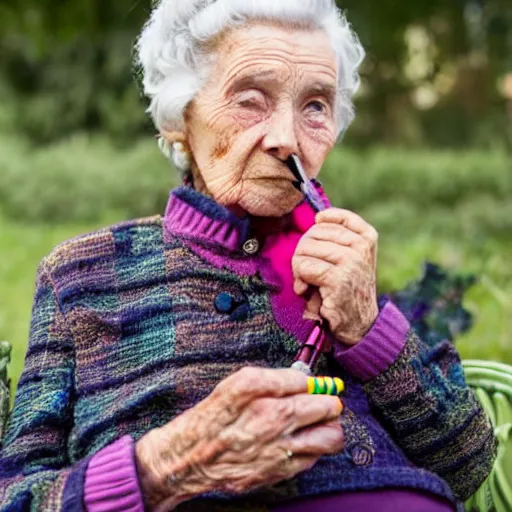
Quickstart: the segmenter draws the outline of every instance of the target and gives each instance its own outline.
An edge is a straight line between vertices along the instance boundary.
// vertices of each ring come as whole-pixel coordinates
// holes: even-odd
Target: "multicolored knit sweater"
[[[305,302],[292,293],[290,259],[299,237],[313,224],[313,214],[304,203],[292,213],[281,233],[247,243],[252,236],[250,218],[240,219],[196,191],[183,187],[172,192],[166,215],[124,223],[65,242],[44,259],[39,269],[27,356],[0,458],[0,510],[99,510],[97,504],[114,495],[124,510],[140,510],[141,497],[136,485],[135,466],[116,459],[116,452],[130,455],[134,442],[150,429],[163,425],[207,396],[219,381],[243,366],[288,367],[313,326],[302,318]],[[318,374],[342,377],[346,383],[342,420],[346,449],[338,455],[322,457],[312,469],[274,487],[242,497],[209,494],[182,506],[179,510],[235,510],[262,510],[293,498],[365,490],[400,488],[431,493],[455,503],[471,495],[490,472],[497,447],[490,424],[465,382],[459,358],[451,343],[443,342],[430,347],[420,340],[397,308],[390,301],[383,305],[375,326],[359,344],[349,349],[337,345],[334,355],[321,359]]]

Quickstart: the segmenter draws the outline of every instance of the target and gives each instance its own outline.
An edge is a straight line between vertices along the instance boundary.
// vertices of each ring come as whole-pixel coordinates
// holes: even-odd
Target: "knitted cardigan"
[[[128,510],[136,510],[141,494],[131,483],[137,475],[112,463],[107,454],[132,449],[134,442],[150,429],[163,425],[207,396],[219,381],[243,366],[288,367],[313,326],[302,319],[303,299],[290,296],[282,281],[289,279],[290,255],[269,236],[259,254],[248,254],[241,248],[250,235],[250,219],[240,219],[204,196],[183,187],[172,192],[166,215],[122,223],[69,241],[56,248],[39,266],[28,351],[0,458],[0,510],[83,510],[86,473],[90,484],[106,473],[101,461],[107,459],[118,480],[107,484],[117,486]],[[386,303],[369,335],[352,349],[337,345],[334,357],[322,357],[317,374],[339,376],[346,381],[342,419],[346,446],[341,454],[323,457],[312,469],[274,487],[240,497],[211,493],[178,507],[182,510],[249,510],[267,510],[269,506],[295,498],[335,492],[397,488],[426,491],[458,503],[473,494],[491,470],[497,447],[490,423],[465,382],[458,354],[448,341],[430,347],[422,342],[392,303]],[[295,215],[295,240],[314,222]],[[281,253],[281,272],[272,272],[266,259]],[[219,296],[232,298],[229,307],[219,306]]]

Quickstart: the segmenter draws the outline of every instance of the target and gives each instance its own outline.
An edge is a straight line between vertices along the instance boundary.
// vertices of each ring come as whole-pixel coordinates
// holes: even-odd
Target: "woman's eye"
[[[236,100],[237,105],[244,108],[265,107],[265,100],[264,96],[261,92],[257,91],[247,91],[249,92],[242,93]]]
[[[306,105],[306,110],[311,111],[315,113],[325,113],[326,109],[326,108],[325,104],[320,101],[315,100],[317,101],[312,101]]]

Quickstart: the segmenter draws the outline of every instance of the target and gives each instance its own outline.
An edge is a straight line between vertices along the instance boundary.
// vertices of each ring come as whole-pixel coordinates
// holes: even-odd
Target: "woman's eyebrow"
[[[305,97],[312,96],[322,96],[326,98],[329,102],[334,103],[337,92],[337,88],[336,85],[319,81],[321,82],[315,82],[305,87],[303,94]]]
[[[244,76],[234,77],[228,82],[227,91],[232,92],[236,90],[251,88],[259,88],[263,86],[275,84],[278,80],[277,73],[273,70],[263,70],[258,72],[252,72]]]
[[[227,83],[227,92],[232,93],[241,90],[253,88],[258,89],[262,89],[274,86],[280,81],[278,73],[274,70],[261,70],[263,71],[253,72],[244,76],[235,77]],[[316,96],[323,96],[333,105],[337,92],[336,84],[321,81],[310,82],[301,87],[301,97]]]

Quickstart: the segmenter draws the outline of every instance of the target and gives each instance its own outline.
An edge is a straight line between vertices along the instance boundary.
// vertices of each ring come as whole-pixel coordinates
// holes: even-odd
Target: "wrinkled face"
[[[335,55],[324,32],[281,28],[276,26],[254,25],[230,31],[216,46],[216,60],[210,78],[190,105],[186,117],[186,138],[201,178],[199,187],[224,206],[235,206],[255,216],[281,216],[291,211],[301,200],[303,196],[291,185],[295,178],[284,163],[291,153],[298,154],[309,177],[316,177],[326,156],[336,142],[335,108],[337,73]]]

